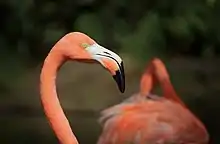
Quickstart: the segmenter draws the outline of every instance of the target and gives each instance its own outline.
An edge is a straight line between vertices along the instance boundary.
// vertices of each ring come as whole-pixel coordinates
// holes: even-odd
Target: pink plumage
[[[208,144],[209,136],[203,124],[187,109],[185,105],[178,97],[169,79],[169,76],[165,67],[161,60],[156,58],[152,60],[150,64],[147,68],[141,79],[140,92],[136,93],[131,97],[125,100],[121,103],[107,109],[103,111],[101,116],[100,121],[103,125],[103,131],[99,139],[98,144]],[[156,95],[151,94],[150,92],[156,82],[159,82],[162,88],[164,97],[160,97]]]

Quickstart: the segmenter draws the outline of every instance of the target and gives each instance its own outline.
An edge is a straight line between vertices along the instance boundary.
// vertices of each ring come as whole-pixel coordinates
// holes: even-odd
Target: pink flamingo
[[[73,32],[66,35],[57,42],[51,50],[48,55],[44,62],[40,77],[40,87],[41,99],[44,110],[47,118],[51,126],[57,137],[62,144],[78,144],[77,139],[72,131],[69,123],[63,111],[58,98],[56,90],[56,83],[55,85],[56,75],[58,70],[65,61],[70,60],[93,63],[99,62],[103,67],[111,73],[116,81],[121,92],[124,92],[125,88],[125,81],[123,63],[121,59],[118,55],[111,51],[101,46],[88,36],[85,34],[78,32]]]
[[[98,144],[157,144],[208,144],[209,136],[206,130],[204,125],[195,117],[181,100],[176,93],[169,78],[169,76],[164,64],[160,59],[156,58],[151,61],[150,65],[146,68],[145,72],[142,76],[140,84],[140,91],[131,97],[120,104],[114,106],[107,109],[102,112],[102,116],[100,120],[103,124],[103,131],[99,139]],[[157,81],[162,87],[164,97],[160,97],[150,93]]]

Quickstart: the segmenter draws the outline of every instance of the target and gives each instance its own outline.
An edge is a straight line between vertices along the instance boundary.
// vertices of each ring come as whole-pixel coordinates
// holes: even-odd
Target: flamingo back
[[[100,120],[103,126],[103,130],[102,134],[99,139],[98,144],[206,144],[208,140],[208,136],[205,128],[203,128],[201,123],[197,120],[193,114],[183,107],[178,103],[168,100],[165,98],[150,94],[146,97],[141,96],[138,94],[136,94],[131,97],[125,100],[121,103],[115,106],[109,108],[103,111]]]

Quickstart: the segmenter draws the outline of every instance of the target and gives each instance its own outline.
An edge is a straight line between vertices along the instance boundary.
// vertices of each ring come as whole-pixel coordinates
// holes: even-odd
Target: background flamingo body
[[[180,100],[175,92],[169,79],[169,76],[164,65],[161,60],[156,58],[152,60],[150,64],[147,68],[141,79],[140,92],[127,99],[120,104],[109,108],[103,111],[101,116],[100,121],[103,125],[103,131],[99,139],[98,144],[126,144],[130,143],[135,144],[207,144],[209,139],[208,133],[203,125],[186,107],[184,103]],[[159,82],[162,88],[164,97],[160,97],[156,95],[151,94],[150,92],[156,82]]]

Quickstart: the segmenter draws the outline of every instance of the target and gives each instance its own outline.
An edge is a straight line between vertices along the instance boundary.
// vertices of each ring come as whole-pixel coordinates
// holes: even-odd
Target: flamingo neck
[[[154,59],[146,69],[141,79],[140,88],[140,94],[143,96],[145,96],[149,94],[154,87],[156,83],[160,83],[159,84],[161,87],[163,92],[163,96],[180,104],[185,107],[186,107],[184,103],[182,101],[178,96],[175,91],[169,78],[168,73],[165,67],[166,66],[157,65],[159,64],[154,62],[153,63]]]
[[[78,144],[76,137],[72,131],[69,122],[64,113],[59,101],[56,90],[56,78],[57,72],[62,63],[64,63],[64,59],[62,55],[60,54],[54,52],[56,51],[51,51],[45,60],[44,63],[41,73],[40,80],[40,87],[41,99],[45,114],[52,128],[60,142],[60,143],[65,144]]]
[[[186,107],[186,106],[178,96],[175,91],[169,79],[165,79],[163,80],[159,80],[159,82],[161,86],[163,93],[164,97],[166,97],[166,98],[174,101],[180,104],[185,107]]]
[[[147,95],[148,95],[153,88],[153,80],[152,71],[152,67],[148,67],[144,73],[141,78],[140,85],[140,94],[145,97]]]

